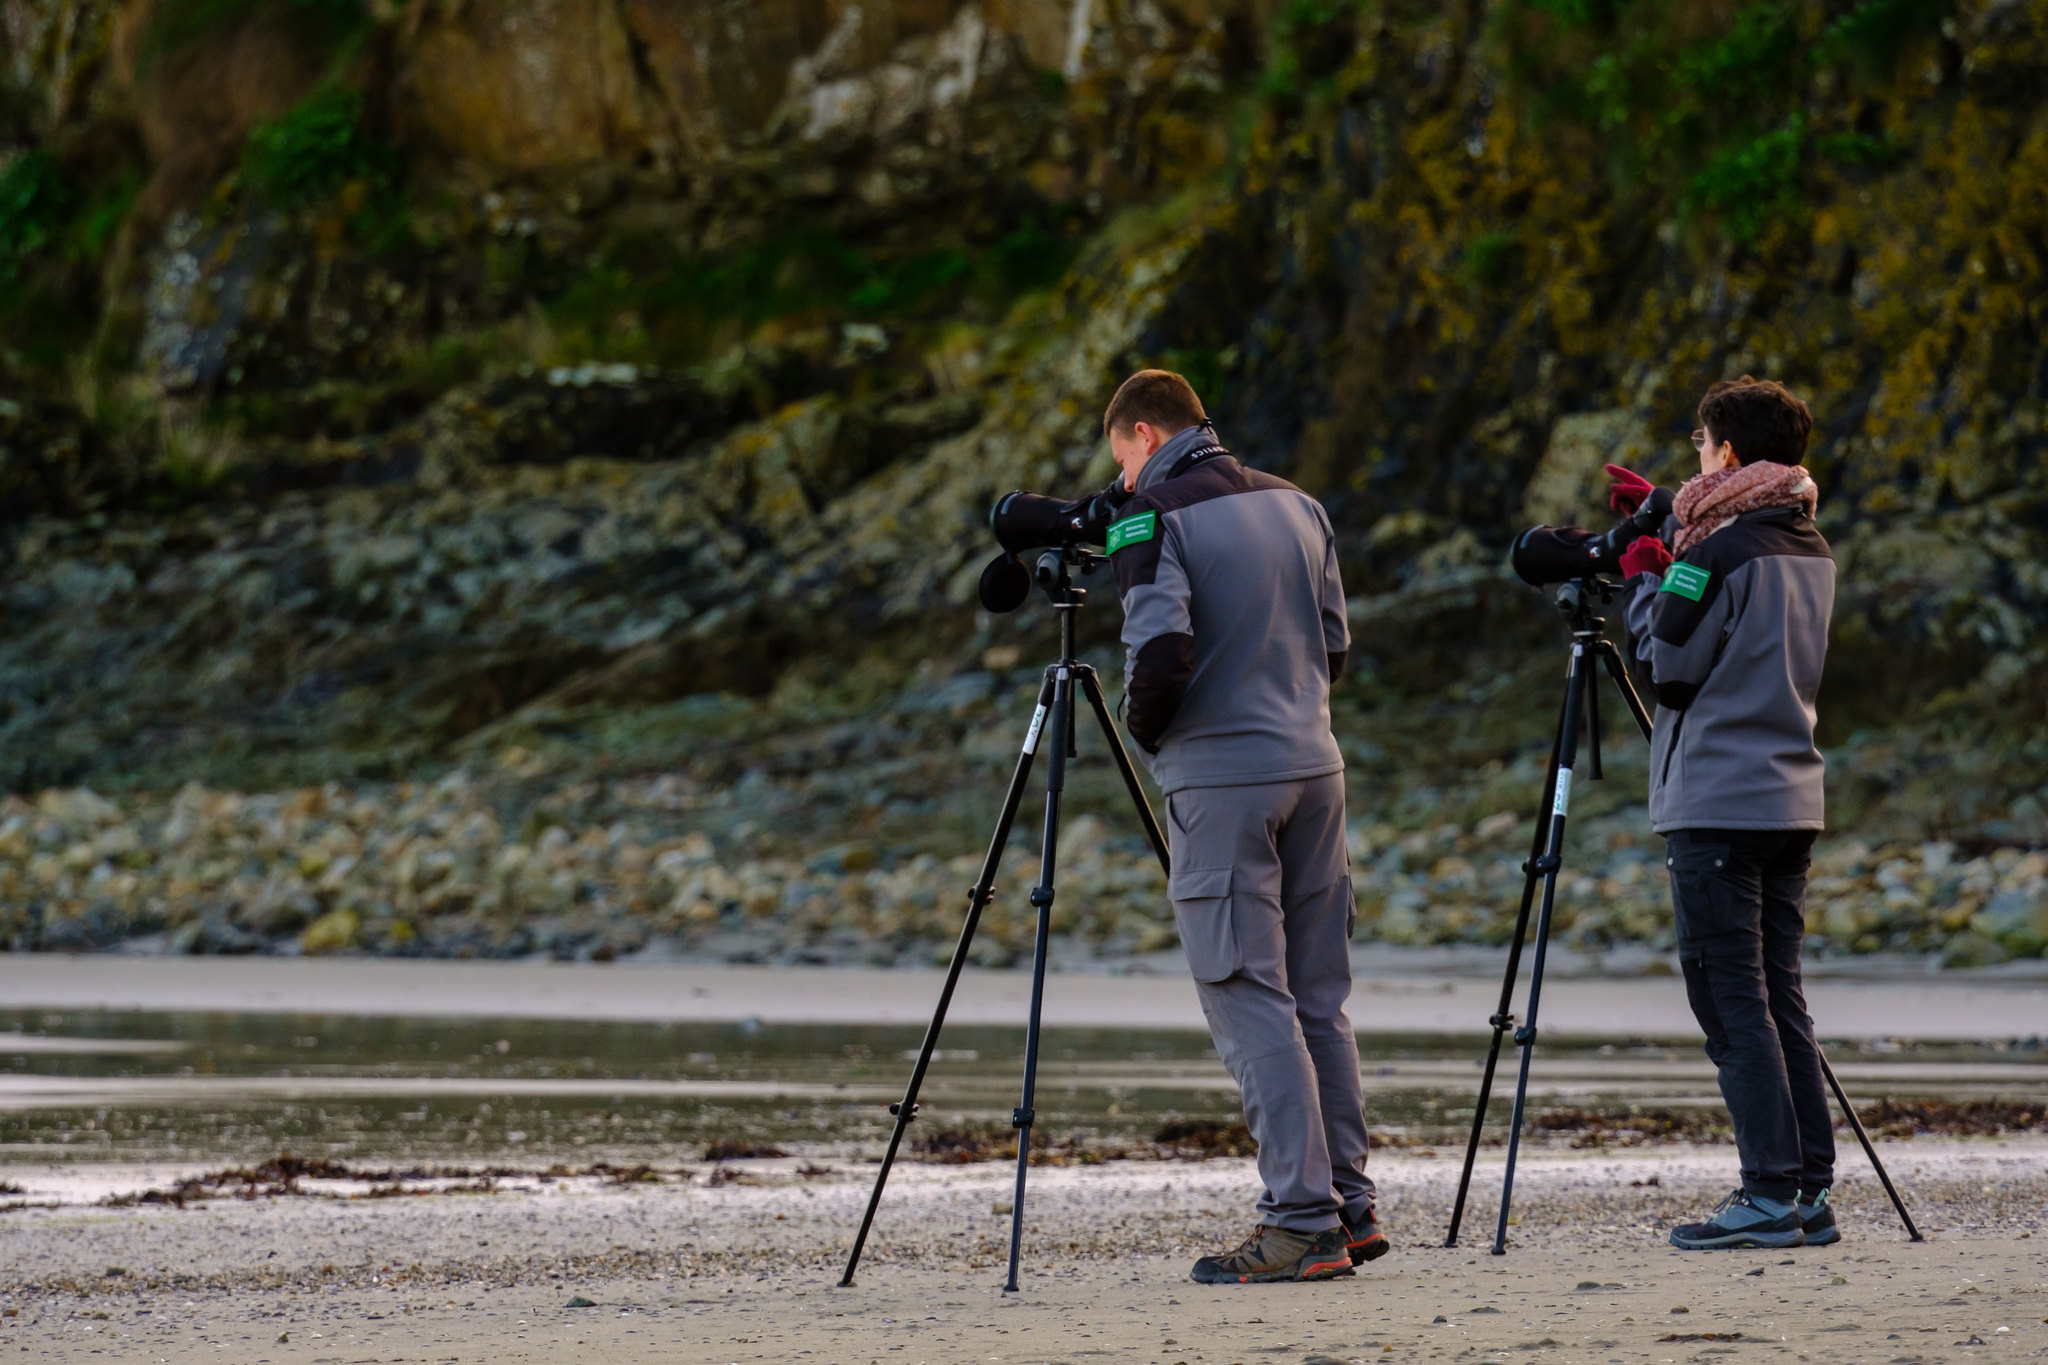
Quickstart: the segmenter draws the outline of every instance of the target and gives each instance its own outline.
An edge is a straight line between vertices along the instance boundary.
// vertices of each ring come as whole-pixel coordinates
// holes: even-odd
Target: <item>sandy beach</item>
[[[1175,1365],[1500,1360],[1675,1363],[1728,1355],[1897,1364],[2048,1356],[2048,1139],[2035,1134],[1886,1140],[1879,1145],[1929,1240],[1909,1243],[1858,1149],[1842,1135],[1841,1245],[1782,1253],[1679,1253],[1664,1243],[1671,1223],[1700,1216],[1736,1182],[1733,1148],[1668,1144],[1599,1149],[1552,1137],[1524,1151],[1508,1256],[1490,1256],[1501,1149],[1484,1149],[1460,1247],[1441,1245],[1458,1169],[1456,1147],[1389,1147],[1372,1160],[1395,1253],[1338,1282],[1215,1290],[1188,1281],[1191,1261],[1244,1235],[1257,1183],[1248,1160],[1126,1160],[1033,1169],[1021,1293],[1000,1293],[1012,1168],[1006,1163],[900,1165],[855,1288],[836,1284],[873,1173],[871,1141],[790,1143],[787,1158],[710,1161],[702,1144],[574,1147],[574,1156],[481,1149],[464,1177],[401,1169],[301,1180],[292,1191],[164,1204],[131,1199],[222,1165],[218,1157],[21,1144],[0,1174],[0,1355],[40,1360],[233,1361],[251,1365],[575,1361],[849,1365],[1040,1365],[1098,1359]],[[627,1104],[639,1093],[668,1102],[806,1104],[809,1083],[790,1076],[579,1079],[551,1072],[412,1074],[308,1064],[285,1073],[191,1074],[184,1043],[35,1034],[36,1009],[417,1017],[454,1030],[464,1017],[869,1025],[922,1021],[937,988],[936,973],[727,967],[0,956],[0,993],[22,1010],[0,1112],[93,1114],[93,1102],[145,1111],[343,1105],[371,1095],[427,1106]],[[1814,1009],[1829,1036],[1860,1041],[1838,1059],[1851,1092],[1874,1097],[1896,1086],[2020,1100],[2043,1086],[2035,1042],[1978,1062],[1897,1058],[1895,1039],[2033,1039],[2048,1028],[2048,990],[2039,980],[1961,974],[1813,982]],[[1352,1006],[1368,1054],[1374,1032],[1469,1034],[1498,987],[1465,964],[1412,964],[1362,978]],[[1549,1028],[1596,1039],[1689,1034],[1681,989],[1668,977],[1561,975],[1545,1006]],[[1687,1048],[1539,1053],[1539,1093],[1707,1099],[1712,1068]],[[1051,979],[1047,1019],[1058,1028],[1192,1029],[1200,1020],[1185,978],[1069,973]],[[1367,1068],[1370,1107],[1412,1090],[1458,1095],[1470,1087],[1474,1057],[1444,1055]],[[1021,1023],[1023,973],[973,972],[955,1017],[981,1025]],[[828,1099],[876,1105],[900,1084],[900,1062]],[[1057,1083],[1107,1085],[1139,1063],[1111,1061]],[[1227,1083],[1212,1063],[1173,1084]],[[105,1057],[95,1075],[63,1069],[88,1051]]]
[[[1783,1252],[1680,1253],[1662,1244],[1668,1222],[1700,1211],[1733,1181],[1731,1149],[1533,1153],[1522,1169],[1510,1254],[1488,1255],[1500,1158],[1483,1161],[1462,1247],[1441,1246],[1456,1162],[1402,1151],[1374,1158],[1395,1253],[1338,1282],[1220,1290],[1186,1280],[1190,1260],[1241,1234],[1255,1183],[1248,1161],[1124,1164],[1034,1172],[1021,1294],[1000,1293],[1011,1169],[1005,1164],[905,1167],[894,1181],[856,1287],[835,1287],[872,1167],[763,1161],[627,1187],[574,1179],[480,1194],[220,1200],[188,1207],[98,1208],[93,1198],[168,1180],[169,1168],[15,1168],[26,1203],[61,1198],[62,1207],[14,1209],[0,1226],[0,1350],[38,1360],[307,1362],[518,1361],[919,1363],[1111,1360],[1212,1363],[1473,1360],[1677,1362],[1726,1355],[1846,1362],[2040,1358],[2047,1350],[2048,1143],[1992,1140],[1884,1144],[1928,1241],[1909,1244],[1859,1155],[1844,1152],[1840,1245]]]

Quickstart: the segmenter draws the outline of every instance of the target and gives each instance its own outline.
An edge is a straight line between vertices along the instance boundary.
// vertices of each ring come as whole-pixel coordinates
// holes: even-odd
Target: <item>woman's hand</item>
[[[1655,573],[1660,575],[1674,562],[1674,556],[1661,539],[1653,535],[1645,535],[1632,542],[1619,557],[1619,565],[1625,578],[1632,578],[1641,573]]]
[[[1655,487],[1651,482],[1627,468],[1613,464],[1607,464],[1604,469],[1610,478],[1609,507],[1625,516],[1633,515]]]

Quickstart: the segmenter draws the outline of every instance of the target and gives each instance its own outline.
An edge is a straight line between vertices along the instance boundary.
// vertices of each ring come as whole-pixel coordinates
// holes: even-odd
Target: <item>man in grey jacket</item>
[[[1218,443],[1197,396],[1180,375],[1149,369],[1127,379],[1108,406],[1103,427],[1132,494],[1106,538],[1125,614],[1127,726],[1167,797],[1175,920],[1218,1051],[1240,1086],[1247,1122],[1259,1145],[1260,1224],[1239,1248],[1197,1261],[1192,1274],[1201,1283],[1237,1283],[1332,1278],[1389,1249],[1375,1218],[1355,1035],[1343,1010],[1351,985],[1348,943],[1355,917],[1345,842],[1343,763],[1330,726],[1329,691],[1350,643],[1330,521],[1319,503],[1284,480],[1245,468]]]
[[[1824,821],[1823,760],[1813,735],[1836,576],[1829,547],[1812,522],[1817,492],[1801,464],[1811,426],[1808,408],[1780,385],[1744,378],[1711,387],[1699,406],[1701,477],[1687,481],[1674,503],[1675,555],[1654,537],[1637,542],[1623,555],[1629,628],[1651,673],[1658,705],[1652,739],[1649,806],[1654,828],[1665,835],[1681,970],[1735,1129],[1743,1182],[1705,1222],[1674,1228],[1670,1241],[1681,1248],[1782,1247],[1839,1240],[1828,1198],[1835,1154],[1826,1090],[1801,983],[1805,890],[1811,850]],[[1617,506],[1648,486],[1615,469]]]

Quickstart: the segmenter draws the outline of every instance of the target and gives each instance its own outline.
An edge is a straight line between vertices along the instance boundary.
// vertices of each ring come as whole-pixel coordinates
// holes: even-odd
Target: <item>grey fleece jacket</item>
[[[1245,468],[1200,427],[1177,434],[1148,461],[1107,540],[1125,614],[1127,729],[1148,756],[1148,766],[1166,794],[1190,787],[1253,785],[1309,778],[1341,771],[1344,765],[1330,725],[1329,690],[1350,644],[1330,521],[1320,503],[1283,479]]]
[[[1649,663],[1658,704],[1652,738],[1649,809],[1656,832],[1690,828],[1797,830],[1824,828],[1824,761],[1813,737],[1834,594],[1835,568],[1828,545],[1803,510],[1791,507],[1749,513],[1697,544],[1663,573],[1631,578],[1626,618],[1639,658]]]

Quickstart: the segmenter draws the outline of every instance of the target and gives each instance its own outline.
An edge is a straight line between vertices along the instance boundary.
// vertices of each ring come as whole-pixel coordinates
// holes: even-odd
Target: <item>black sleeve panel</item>
[[[1665,682],[1654,684],[1655,695],[1659,705],[1675,712],[1683,712],[1690,706],[1700,691],[1700,685],[1684,682]]]
[[[1678,561],[1707,569],[1709,575],[1700,599],[1696,601],[1666,587],[1658,592],[1652,607],[1651,632],[1653,638],[1671,645],[1683,646],[1690,640],[1694,632],[1719,597],[1726,571],[1709,556],[1707,562],[1703,564],[1687,557]]]
[[[1328,652],[1329,674],[1330,680],[1334,683],[1342,677],[1348,656],[1348,650]]]
[[[1151,638],[1138,649],[1132,674],[1125,680],[1128,703],[1127,726],[1133,739],[1148,753],[1158,753],[1158,744],[1178,709],[1195,668],[1194,636],[1186,633],[1168,633]]]
[[[1134,588],[1155,583],[1163,546],[1165,529],[1162,525],[1152,537],[1124,546],[1111,557],[1111,563],[1115,576],[1120,597],[1128,595]]]

